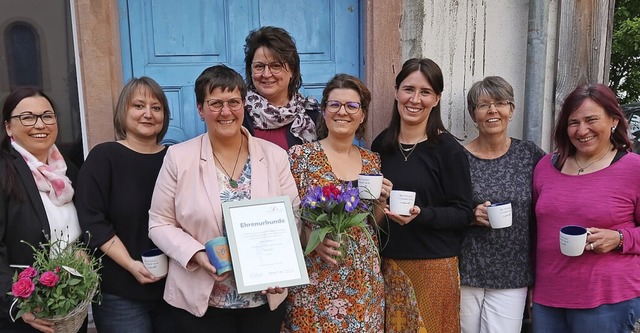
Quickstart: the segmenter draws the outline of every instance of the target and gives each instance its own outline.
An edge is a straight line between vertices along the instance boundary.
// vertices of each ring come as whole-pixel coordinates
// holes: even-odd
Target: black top
[[[468,229],[463,245],[460,261],[461,285],[480,288],[503,289],[523,288],[533,283],[532,264],[530,254],[531,247],[530,228],[533,222],[532,195],[532,186],[533,170],[540,159],[546,154],[532,142],[512,138],[510,147],[504,155],[493,159],[481,159],[466,151],[470,163],[473,192],[474,207],[486,201],[494,203],[510,201],[512,205],[512,227],[498,229],[474,225]]]
[[[372,145],[372,150],[380,153],[382,162],[382,174],[393,183],[393,190],[406,190],[416,192],[416,205],[420,207],[421,213],[411,222],[403,226],[389,220],[389,230],[381,235],[382,256],[397,259],[428,259],[454,257],[459,254],[465,230],[469,225],[472,217],[472,191],[469,170],[469,164],[463,148],[450,133],[440,133],[440,142],[436,144],[428,140],[418,143],[406,162],[398,147],[390,153],[383,153],[382,142],[387,130],[377,136]]]
[[[9,196],[5,189],[4,184],[0,184],[0,333],[11,328],[15,332],[24,332],[35,331],[20,319],[13,324],[9,318],[8,313],[13,298],[7,294],[11,289],[13,275],[16,270],[8,265],[33,265],[33,251],[29,246],[21,242],[21,240],[35,246],[48,241],[43,233],[50,234],[49,223],[44,206],[31,171],[21,155],[10,147],[10,156],[6,156],[15,169],[18,179],[17,183],[26,200],[20,201],[14,196]],[[78,173],[76,167],[69,161],[65,159],[67,166],[66,175],[74,185]],[[6,172],[4,161],[0,161],[0,173]],[[14,316],[17,312],[17,307],[13,308]]]
[[[116,235],[120,238],[133,260],[141,260],[141,252],[156,247],[148,237],[148,213],[155,183],[167,149],[155,154],[142,154],[134,151],[117,142],[106,142],[93,148],[81,168],[76,187],[76,206],[81,227],[90,233],[89,247],[98,248]],[[102,259],[103,267],[101,271],[101,291],[123,297],[143,300],[162,299],[165,282],[164,278],[156,283],[142,285],[128,272],[105,254]],[[101,251],[97,250],[95,255],[102,255]]]

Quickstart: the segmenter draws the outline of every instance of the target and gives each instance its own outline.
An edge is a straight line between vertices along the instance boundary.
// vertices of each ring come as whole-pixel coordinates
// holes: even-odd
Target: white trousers
[[[461,333],[517,333],[521,332],[524,308],[526,302],[527,292],[527,288],[511,289],[489,289],[461,286],[461,302],[460,307]]]

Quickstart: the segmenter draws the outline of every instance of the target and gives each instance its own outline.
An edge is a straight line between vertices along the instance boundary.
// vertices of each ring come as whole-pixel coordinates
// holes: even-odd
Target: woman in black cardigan
[[[30,265],[34,262],[32,249],[21,241],[34,245],[47,242],[47,237],[53,241],[60,239],[73,241],[79,238],[81,233],[72,197],[74,193],[71,184],[76,179],[77,169],[63,158],[54,144],[58,133],[57,117],[51,101],[42,91],[30,88],[20,88],[13,91],[5,100],[2,111],[3,130],[0,146],[0,332],[53,332],[53,323],[36,317],[33,313],[26,313],[13,323],[10,313],[15,317],[17,310],[15,306],[11,308],[13,300],[7,293],[11,290],[12,278],[15,272],[13,265]],[[86,332],[86,322],[81,331]],[[57,184],[54,192],[52,183]]]

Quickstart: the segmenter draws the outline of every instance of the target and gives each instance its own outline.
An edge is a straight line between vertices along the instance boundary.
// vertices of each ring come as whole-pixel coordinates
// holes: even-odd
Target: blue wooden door
[[[302,93],[320,98],[325,83],[336,73],[348,73],[360,77],[361,61],[361,7],[360,0],[176,0],[119,0],[121,36],[125,82],[132,77],[149,76],[156,80],[164,89],[169,100],[171,111],[170,126],[164,141],[169,144],[183,141],[204,132],[206,127],[197,114],[194,91],[194,81],[203,70],[212,65],[223,63],[244,74],[244,40],[249,31],[262,26],[270,25],[279,26],[290,32],[296,41],[300,56],[303,81]]]

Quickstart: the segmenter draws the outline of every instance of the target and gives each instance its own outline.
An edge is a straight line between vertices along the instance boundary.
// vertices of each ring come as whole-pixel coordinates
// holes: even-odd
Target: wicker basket
[[[55,331],[57,333],[77,333],[81,327],[88,313],[89,307],[94,296],[98,288],[94,288],[89,297],[83,301],[74,309],[65,316],[50,318],[45,319],[54,323]]]
[[[89,306],[91,302],[91,299],[87,299],[82,302],[73,310],[65,316],[61,317],[49,318],[45,319],[55,323],[55,333],[77,333],[84,321],[88,313]]]

